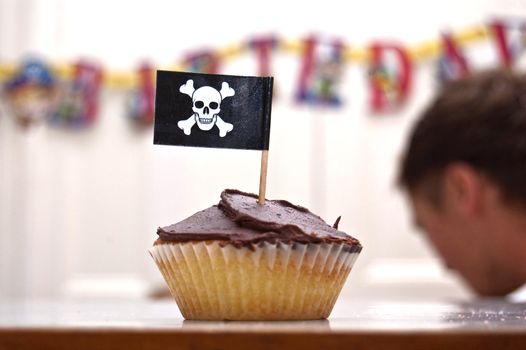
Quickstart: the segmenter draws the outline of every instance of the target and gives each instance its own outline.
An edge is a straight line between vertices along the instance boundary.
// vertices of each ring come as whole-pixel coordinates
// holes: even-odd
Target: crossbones
[[[192,109],[194,113],[187,119],[179,121],[177,125],[186,135],[190,135],[192,127],[196,124],[202,131],[209,131],[216,125],[219,130],[219,136],[224,137],[229,132],[233,130],[233,125],[222,120],[218,114],[221,110],[220,107],[222,100],[228,97],[234,96],[235,92],[234,89],[230,88],[228,82],[223,82],[220,91],[210,86],[205,86],[195,89],[193,80],[189,79],[186,83],[180,86],[179,91],[184,94],[189,95],[192,99]]]

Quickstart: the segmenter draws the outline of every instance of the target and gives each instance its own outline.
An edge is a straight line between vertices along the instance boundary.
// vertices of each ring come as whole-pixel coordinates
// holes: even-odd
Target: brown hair
[[[411,191],[431,185],[438,187],[442,173],[446,166],[454,162],[465,162],[481,172],[498,185],[506,198],[526,203],[526,76],[506,70],[495,70],[478,73],[468,77],[447,83],[433,102],[429,105],[415,125],[410,135],[408,145],[402,161],[397,183],[403,188]]]

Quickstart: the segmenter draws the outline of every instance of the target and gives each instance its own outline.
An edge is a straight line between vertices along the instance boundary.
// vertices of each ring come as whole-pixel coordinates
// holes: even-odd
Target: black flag
[[[155,107],[154,144],[206,147],[260,150],[268,150],[269,144],[273,77],[255,77],[191,73],[183,72],[157,71],[157,81]]]

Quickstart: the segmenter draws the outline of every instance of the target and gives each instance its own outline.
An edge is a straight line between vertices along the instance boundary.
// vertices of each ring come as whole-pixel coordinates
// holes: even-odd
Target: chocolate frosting
[[[166,241],[179,242],[217,240],[236,246],[251,246],[260,242],[309,243],[343,243],[353,251],[361,251],[361,246],[358,240],[337,229],[339,218],[333,227],[329,226],[325,221],[305,208],[283,200],[266,200],[264,205],[260,205],[257,201],[257,195],[243,192],[237,190],[227,189],[222,192],[219,204],[199,212],[178,223],[157,230],[161,242]]]

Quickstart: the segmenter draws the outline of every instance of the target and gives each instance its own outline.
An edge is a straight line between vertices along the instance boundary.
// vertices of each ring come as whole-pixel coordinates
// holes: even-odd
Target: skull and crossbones
[[[195,89],[193,80],[189,79],[186,83],[180,86],[179,91],[184,94],[189,95],[192,99],[192,110],[194,113],[187,119],[179,121],[177,125],[186,135],[190,135],[192,127],[196,124],[202,131],[209,131],[216,125],[219,130],[219,136],[224,137],[229,132],[233,130],[233,124],[223,121],[219,116],[221,103],[224,98],[234,96],[235,92],[227,82],[223,82],[220,91],[210,86],[205,86]]]

